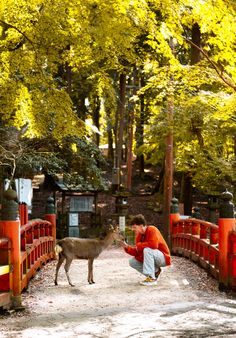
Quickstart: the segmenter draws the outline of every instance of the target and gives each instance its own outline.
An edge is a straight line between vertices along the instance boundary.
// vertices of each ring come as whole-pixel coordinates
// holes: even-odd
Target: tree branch
[[[216,72],[219,76],[223,82],[236,91],[236,85],[226,79],[213,60],[211,60],[207,53],[200,47],[194,43],[189,39],[183,36],[182,36],[186,42],[187,42],[199,50],[204,56],[211,65]]]
[[[3,27],[4,24],[6,27],[14,29],[19,33],[28,41],[33,45],[33,43],[27,36],[27,35],[16,27],[12,25],[7,23],[4,21],[0,19],[0,23]]]

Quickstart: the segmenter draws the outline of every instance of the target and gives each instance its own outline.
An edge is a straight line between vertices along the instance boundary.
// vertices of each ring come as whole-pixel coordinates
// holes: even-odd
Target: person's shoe
[[[140,282],[141,285],[148,286],[157,285],[157,280],[152,278],[153,277],[148,276],[144,281]]]
[[[160,268],[155,272],[155,276],[157,280],[158,278],[158,276],[159,278],[162,271],[161,268]]]

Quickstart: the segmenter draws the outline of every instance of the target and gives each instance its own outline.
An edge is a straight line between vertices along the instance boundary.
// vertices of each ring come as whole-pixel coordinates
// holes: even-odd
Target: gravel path
[[[14,337],[28,338],[37,337],[74,338],[78,337],[91,338],[124,338],[133,337],[137,338],[168,337],[236,337],[236,300],[233,295],[218,291],[217,282],[202,269],[187,259],[179,257],[173,257],[173,264],[169,267],[165,268],[161,276],[158,286],[146,287],[139,285],[139,281],[143,279],[140,274],[128,266],[128,256],[121,248],[113,247],[111,249],[104,251],[94,263],[94,275],[96,283],[92,285],[87,284],[87,261],[73,261],[70,273],[72,280],[77,286],[69,287],[63,269],[60,270],[57,288],[53,283],[56,261],[47,264],[32,280],[27,291],[23,295],[23,304],[26,309],[22,312],[16,312],[0,316],[0,337],[7,338]]]

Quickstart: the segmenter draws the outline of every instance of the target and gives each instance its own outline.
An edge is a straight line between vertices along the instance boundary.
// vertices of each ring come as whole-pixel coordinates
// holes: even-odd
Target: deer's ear
[[[110,231],[114,230],[114,228],[112,224],[109,224],[108,227],[108,231]]]

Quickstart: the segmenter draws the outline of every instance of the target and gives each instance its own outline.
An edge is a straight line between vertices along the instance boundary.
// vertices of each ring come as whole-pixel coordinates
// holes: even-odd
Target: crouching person
[[[131,223],[132,229],[135,233],[135,246],[128,245],[125,241],[122,245],[125,251],[129,254],[134,257],[129,260],[130,266],[146,276],[145,280],[139,283],[142,285],[157,285],[157,280],[161,272],[161,268],[170,265],[171,263],[170,251],[163,237],[158,229],[154,226],[147,225],[144,216],[141,214],[135,216],[131,219]]]

